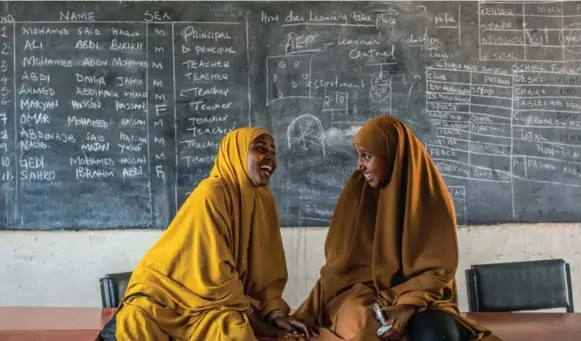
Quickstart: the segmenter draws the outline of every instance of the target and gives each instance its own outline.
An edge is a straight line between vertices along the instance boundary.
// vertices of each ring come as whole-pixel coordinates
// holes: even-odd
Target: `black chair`
[[[129,280],[131,276],[132,272],[125,272],[123,273],[118,273],[108,274],[103,277],[99,279],[101,293],[102,303],[103,308],[117,308],[122,298],[124,297]]]
[[[568,313],[574,313],[570,271],[569,264],[561,259],[546,260],[492,264],[473,265],[465,272],[468,292],[469,312],[507,312],[527,310],[531,311],[544,309],[565,308]]]

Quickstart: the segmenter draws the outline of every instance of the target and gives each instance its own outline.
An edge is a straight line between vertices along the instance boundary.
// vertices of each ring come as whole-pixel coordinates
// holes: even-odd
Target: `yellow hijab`
[[[248,176],[248,153],[251,142],[259,136],[269,132],[259,128],[242,128],[233,131],[224,137],[209,177],[202,181],[182,206],[170,225],[156,244],[149,250],[133,273],[125,296],[127,300],[134,294],[147,296],[152,300],[181,314],[194,315],[209,309],[226,309],[245,311],[252,307],[265,316],[275,308],[288,312],[290,308],[281,296],[287,280],[287,270],[274,197],[268,187],[254,187]]]
[[[453,203],[443,180],[422,144],[407,126],[394,117],[380,116],[366,122],[355,136],[354,142],[388,162],[391,176],[388,184],[378,189],[373,189],[365,182],[362,172],[355,171],[344,187],[333,215],[325,244],[326,264],[322,267],[320,279],[310,296],[296,312],[296,317],[317,320],[324,325],[329,305],[334,298],[357,283],[367,284],[378,293],[378,299],[389,305],[408,304],[424,309],[428,307],[443,310],[451,314],[479,338],[489,333],[458,314],[455,278],[458,262],[457,227]]]

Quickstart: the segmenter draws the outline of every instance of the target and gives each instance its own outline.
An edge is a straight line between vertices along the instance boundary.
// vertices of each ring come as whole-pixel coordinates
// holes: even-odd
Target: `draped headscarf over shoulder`
[[[339,199],[330,227],[325,246],[326,263],[321,272],[321,279],[327,292],[332,296],[354,283],[371,282],[386,300],[425,307],[430,301],[444,297],[451,298],[451,285],[456,273],[458,262],[457,231],[454,206],[448,191],[437,169],[421,143],[407,126],[394,117],[380,116],[368,121],[355,136],[354,141],[377,157],[382,158],[388,162],[390,181],[377,190],[371,188],[365,181],[361,172],[356,171],[348,181]]]
[[[157,243],[150,249],[134,272],[127,289],[126,297],[130,298],[132,294],[145,295],[151,299],[179,313],[195,315],[205,310],[220,308],[245,311],[252,307],[260,311],[264,316],[276,308],[288,312],[289,308],[281,296],[287,280],[286,265],[275,201],[269,187],[254,187],[248,175],[248,154],[251,143],[256,137],[269,133],[260,128],[240,128],[229,133],[223,139],[210,176],[201,182],[182,206],[173,221]]]
[[[355,171],[345,185],[333,215],[325,244],[326,263],[321,269],[321,276],[310,296],[296,312],[297,317],[322,321],[333,299],[356,284],[363,283],[374,289],[378,294],[378,299],[389,305],[408,304],[424,309],[428,307],[447,311],[475,332],[480,329],[460,316],[456,305],[457,297],[455,278],[458,265],[458,250],[457,229],[454,205],[443,180],[422,144],[407,126],[393,116],[378,116],[366,122],[355,136],[354,142],[388,163],[389,181],[374,189],[367,184],[361,171]]]

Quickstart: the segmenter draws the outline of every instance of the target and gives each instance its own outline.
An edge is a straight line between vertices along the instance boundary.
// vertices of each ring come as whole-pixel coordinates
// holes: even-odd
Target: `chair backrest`
[[[103,277],[99,279],[100,287],[101,291],[102,305],[105,308],[114,308],[118,307],[121,300],[124,297],[129,280],[133,272],[124,272],[122,273],[118,273],[108,274]]]
[[[503,312],[560,308],[566,308],[566,312],[574,312],[570,272],[569,265],[562,259],[473,265],[466,272],[466,278],[468,293],[469,308],[471,312]]]

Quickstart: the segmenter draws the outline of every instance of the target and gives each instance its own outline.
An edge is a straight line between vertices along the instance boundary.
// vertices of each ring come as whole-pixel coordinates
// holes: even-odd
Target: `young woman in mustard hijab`
[[[124,341],[217,340],[254,341],[259,336],[277,337],[282,331],[309,334],[305,325],[295,318],[288,316],[289,307],[281,296],[288,277],[274,197],[268,187],[270,178],[277,166],[273,137],[264,130],[256,128],[241,128],[231,132],[223,139],[210,176],[201,182],[182,206],[170,225],[157,242],[146,254],[133,273],[119,311],[109,325],[109,334],[104,330],[100,336],[104,339]]]
[[[320,277],[310,295],[294,314],[297,318],[311,321],[321,327],[319,340],[392,340],[429,341],[499,340],[494,335],[459,314],[455,278],[458,262],[457,228],[453,203],[444,182],[423,146],[408,127],[394,117],[382,116],[367,121],[353,139],[357,155],[357,169],[345,185],[333,215],[325,245],[326,264],[322,267]],[[380,325],[371,307],[376,301],[379,305],[391,329],[377,335]]]

